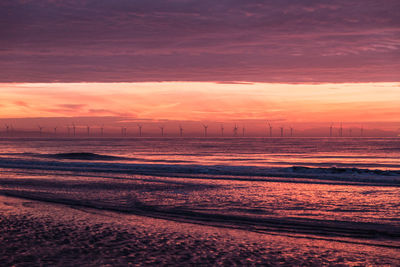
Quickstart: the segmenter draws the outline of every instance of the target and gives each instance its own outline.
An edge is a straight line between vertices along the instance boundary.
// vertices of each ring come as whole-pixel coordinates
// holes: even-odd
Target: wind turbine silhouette
[[[6,135],[9,135],[10,126],[6,124],[5,125],[6,131]]]
[[[294,128],[290,127],[290,136],[293,137],[293,129]]]
[[[281,125],[280,130],[281,137],[283,137],[284,129],[283,125],[282,127]]]
[[[343,131],[342,122],[340,123],[339,136],[342,137],[343,135]]]
[[[329,128],[329,132],[331,138],[333,135],[333,124],[332,122]]]
[[[164,134],[164,126],[162,125],[163,126],[159,126],[159,127],[161,131],[161,135],[163,138]]]
[[[204,136],[207,137],[207,133],[208,125],[202,124],[204,128]]]
[[[183,129],[181,125],[179,125],[180,138],[181,137],[183,136]]]
[[[57,135],[57,128],[59,127],[55,126],[54,129],[54,135]]]
[[[140,124],[136,125],[138,126],[139,133],[139,137],[143,136],[142,135],[142,125]]]
[[[127,128],[123,126],[121,128],[121,136],[127,136]]]
[[[243,138],[245,135],[245,126],[243,124],[242,133]]]
[[[236,123],[234,126],[233,133],[234,131],[234,136],[236,137],[238,133],[238,127]]]
[[[224,134],[224,127],[222,123],[221,125],[221,135],[223,138]]]
[[[90,127],[91,126],[87,125],[87,135],[90,136]]]
[[[9,124],[5,124],[6,132],[6,134],[10,136],[13,135],[14,129],[12,124],[8,125]]]
[[[364,133],[363,125],[361,125],[360,134],[361,137],[363,137]]]
[[[72,125],[73,131],[73,135],[75,138],[76,134],[76,127],[74,123]]]
[[[267,123],[269,127],[269,136],[272,137],[272,128],[271,124],[267,121]]]
[[[103,137],[104,131],[104,125],[101,125],[100,130],[101,137]]]
[[[42,135],[42,131],[44,127],[43,127],[39,125],[38,126],[39,130],[39,134]]]

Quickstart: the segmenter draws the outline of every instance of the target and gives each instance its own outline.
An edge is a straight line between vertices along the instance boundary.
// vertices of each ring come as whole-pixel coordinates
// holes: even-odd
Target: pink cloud
[[[398,14],[400,2],[396,0],[359,0],[355,1],[333,0],[325,4],[318,0],[302,1],[241,1],[237,0],[219,3],[210,0],[198,1],[102,1],[39,1],[4,1],[0,3],[0,16],[5,23],[1,23],[2,40],[0,47],[0,68],[7,71],[0,72],[0,82],[100,82],[187,81],[252,82],[368,82],[399,81],[400,57],[400,18]]]

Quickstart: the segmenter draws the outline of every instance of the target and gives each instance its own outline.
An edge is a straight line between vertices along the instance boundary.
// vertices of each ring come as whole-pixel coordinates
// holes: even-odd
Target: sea
[[[7,247],[22,243],[25,237],[43,245],[43,238],[39,238],[29,223],[37,223],[41,220],[56,220],[54,213],[61,217],[69,210],[91,214],[106,214],[108,224],[129,225],[138,229],[137,220],[152,220],[141,224],[157,247],[148,245],[140,250],[141,256],[135,255],[130,258],[121,254],[121,246],[129,250],[129,240],[140,240],[131,235],[119,242],[119,248],[100,259],[99,264],[113,264],[112,259],[124,257],[126,261],[165,265],[173,263],[226,264],[235,256],[239,265],[255,264],[322,265],[326,264],[361,265],[400,265],[400,138],[156,138],[127,138],[0,138],[0,195],[4,198],[0,206],[1,222],[3,226],[1,243]],[[40,264],[46,264],[39,251],[27,259],[18,258],[15,253],[3,248],[3,259],[11,265],[30,261]],[[84,231],[65,238],[75,240],[62,245],[63,249],[73,249],[88,241],[76,241]],[[26,232],[17,243],[5,237],[12,231],[20,231],[21,226]],[[210,243],[210,229],[225,229],[221,237]],[[277,243],[264,243],[278,238],[284,239],[286,249],[276,252]],[[79,255],[69,258],[71,265],[82,261],[95,262],[82,256],[78,250]],[[171,224],[168,240],[173,240],[173,246],[164,238],[165,225]],[[65,265],[61,256],[54,256],[49,263]],[[67,222],[71,224],[88,217],[75,215]],[[238,246],[239,239],[247,245],[236,250],[228,248]],[[98,223],[86,225],[91,232]],[[323,256],[318,242],[325,243]],[[30,205],[29,215],[22,213]],[[175,256],[184,251],[189,252],[181,257]],[[196,229],[196,235],[187,233]],[[248,239],[252,239],[252,246],[248,245]],[[28,223],[29,216],[36,217]],[[52,222],[43,223],[48,228]],[[131,249],[130,254],[138,250]]]

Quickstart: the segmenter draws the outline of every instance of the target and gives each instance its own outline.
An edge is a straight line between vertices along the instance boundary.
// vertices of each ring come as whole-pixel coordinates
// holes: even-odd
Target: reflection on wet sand
[[[136,264],[158,265],[179,264],[188,265],[192,264],[211,265],[229,264],[250,265],[311,265],[316,266],[333,264],[354,265],[400,265],[397,249],[339,242],[256,233],[247,231],[191,224],[83,208],[76,208],[0,196],[0,244],[1,262],[6,265],[90,265],[124,265],[129,263]]]

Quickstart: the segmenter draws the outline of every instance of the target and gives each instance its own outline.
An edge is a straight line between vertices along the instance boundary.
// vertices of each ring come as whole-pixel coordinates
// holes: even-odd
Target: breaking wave
[[[224,179],[270,181],[270,178],[298,178],[320,180],[340,181],[383,184],[400,185],[400,171],[396,170],[386,170],[355,168],[321,167],[305,167],[301,166],[283,167],[238,166],[236,165],[206,165],[161,163],[138,163],[114,162],[125,158],[89,153],[62,153],[58,154],[47,155],[39,160],[29,159],[7,158],[0,157],[0,168],[21,169],[56,171],[90,172],[134,174],[198,178],[217,179]],[[74,161],[59,161],[64,159],[72,160]]]
[[[51,158],[60,159],[64,159],[83,160],[117,160],[126,159],[128,158],[114,156],[97,154],[95,153],[81,152],[77,152],[79,153],[61,153],[44,155],[44,157]]]

